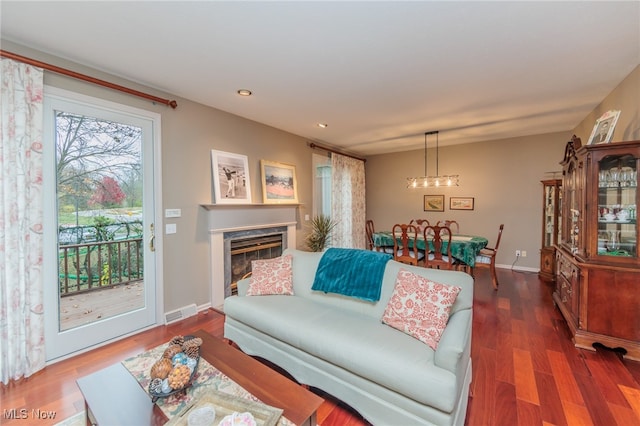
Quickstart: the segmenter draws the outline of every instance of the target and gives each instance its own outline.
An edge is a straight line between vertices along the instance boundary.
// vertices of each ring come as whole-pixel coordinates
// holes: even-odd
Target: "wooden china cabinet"
[[[542,280],[555,282],[555,255],[556,247],[560,241],[561,225],[561,208],[562,194],[561,189],[562,183],[562,179],[550,179],[541,181],[543,185],[542,235],[542,245],[540,251],[540,269],[539,276]]]
[[[629,359],[640,360],[640,260],[637,241],[640,235],[636,214],[639,202],[637,171],[640,167],[640,141],[618,142],[581,146],[580,139],[575,137],[567,144],[563,161],[561,237],[556,252],[556,281],[553,299],[569,325],[576,347],[592,349],[595,342],[610,348],[622,348]]]

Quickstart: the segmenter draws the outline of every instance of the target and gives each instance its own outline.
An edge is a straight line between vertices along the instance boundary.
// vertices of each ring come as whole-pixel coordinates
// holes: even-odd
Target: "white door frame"
[[[104,340],[79,349],[75,349],[70,353],[61,353],[59,346],[69,344],[72,348],[76,340],[73,336],[72,330],[59,331],[59,297],[57,285],[52,285],[49,277],[58,275],[57,252],[57,230],[56,181],[47,177],[55,176],[55,153],[55,145],[44,143],[43,187],[44,193],[44,231],[43,240],[44,244],[43,267],[45,280],[44,291],[44,299],[45,345],[47,362],[55,362],[140,332],[163,323],[164,314],[163,287],[163,270],[162,266],[163,254],[162,223],[161,115],[156,113],[45,85],[45,114],[50,116],[46,107],[51,102],[68,101],[109,112],[121,113],[151,121],[153,144],[143,144],[143,157],[152,156],[153,162],[145,162],[146,166],[153,165],[153,191],[145,191],[143,205],[151,207],[152,213],[144,215],[143,244],[145,248],[145,263],[149,255],[148,249],[151,236],[148,221],[152,220],[155,226],[153,273],[148,277],[155,280],[155,314],[153,318],[147,318],[145,326]],[[45,132],[55,132],[52,117],[45,117]],[[47,343],[54,337],[59,344]]]

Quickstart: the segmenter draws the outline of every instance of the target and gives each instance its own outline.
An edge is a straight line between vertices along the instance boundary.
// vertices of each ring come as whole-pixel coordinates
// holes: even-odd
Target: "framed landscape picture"
[[[215,150],[211,150],[211,154],[215,201],[216,204],[251,204],[251,197],[250,180],[247,156],[238,154]]]
[[[450,197],[450,203],[449,210],[474,210],[474,197]]]
[[[444,195],[424,195],[424,211],[443,212],[444,210]]]
[[[262,183],[263,203],[268,204],[294,204],[298,203],[296,172],[295,166],[288,164],[265,160],[261,160],[261,177]]]
[[[617,110],[611,110],[602,115],[596,122],[588,141],[588,145],[606,143],[610,143],[621,111]]]

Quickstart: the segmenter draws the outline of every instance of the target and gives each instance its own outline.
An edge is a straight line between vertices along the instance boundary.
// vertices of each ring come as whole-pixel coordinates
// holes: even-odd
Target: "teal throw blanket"
[[[382,280],[387,262],[393,257],[389,254],[359,249],[329,248],[323,255],[320,261],[311,290],[335,293],[374,302],[380,299]]]

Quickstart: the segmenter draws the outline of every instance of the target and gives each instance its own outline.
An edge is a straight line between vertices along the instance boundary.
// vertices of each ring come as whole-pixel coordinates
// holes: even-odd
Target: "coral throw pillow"
[[[246,296],[268,295],[293,295],[292,272],[292,255],[286,255],[277,258],[252,261],[252,272]]]
[[[450,286],[438,283],[405,270],[401,269],[397,276],[394,291],[382,317],[382,322],[407,334],[423,342],[435,350],[447,324],[451,308],[462,288],[455,286]]]

